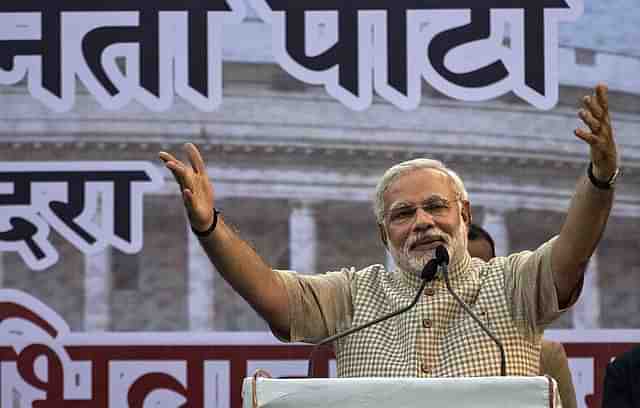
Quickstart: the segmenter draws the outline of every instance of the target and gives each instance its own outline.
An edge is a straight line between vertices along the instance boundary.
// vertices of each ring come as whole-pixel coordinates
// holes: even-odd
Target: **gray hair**
[[[376,189],[374,203],[374,211],[377,221],[380,225],[384,225],[384,194],[391,184],[402,175],[420,169],[435,169],[445,174],[449,177],[458,198],[468,202],[468,194],[460,177],[452,170],[446,167],[442,162],[433,159],[419,158],[400,163],[393,166],[386,171],[378,183]]]

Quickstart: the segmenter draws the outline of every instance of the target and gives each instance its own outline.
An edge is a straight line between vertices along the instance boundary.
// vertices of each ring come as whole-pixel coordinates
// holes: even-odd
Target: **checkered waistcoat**
[[[396,377],[409,376],[415,377],[496,376],[500,374],[500,360],[498,348],[448,292],[442,279],[439,275],[428,287],[416,306],[407,312],[340,340],[336,347],[339,377],[378,376]],[[513,303],[505,290],[505,276],[506,258],[494,258],[490,264],[468,257],[456,273],[451,274],[451,284],[455,291],[503,342],[507,359],[507,375],[538,375],[541,332],[529,335],[522,325],[515,322],[522,318],[512,313]],[[354,273],[351,284],[353,308],[353,326],[362,324],[382,315],[399,309],[409,304],[416,294],[420,284],[419,278],[400,272],[390,273],[381,265],[375,265]]]

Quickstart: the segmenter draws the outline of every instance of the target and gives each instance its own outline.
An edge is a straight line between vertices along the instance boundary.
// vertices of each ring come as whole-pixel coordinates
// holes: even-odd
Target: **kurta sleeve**
[[[511,308],[514,320],[520,324],[529,335],[541,333],[546,327],[574,304],[577,300],[581,292],[583,284],[583,278],[573,290],[570,300],[565,308],[560,309],[551,263],[551,253],[553,249],[553,243],[557,237],[556,236],[533,251],[524,251],[508,256],[505,265],[505,289],[507,297],[513,303]]]
[[[282,340],[294,342],[299,341],[313,343],[341,331],[350,326],[352,315],[351,280],[355,271],[346,269],[336,272],[332,272],[316,275],[302,275],[292,271],[274,270],[285,286],[289,305],[289,333],[273,333]]]

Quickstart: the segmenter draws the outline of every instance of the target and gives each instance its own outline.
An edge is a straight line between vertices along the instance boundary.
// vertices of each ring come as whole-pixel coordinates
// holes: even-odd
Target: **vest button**
[[[422,322],[422,326],[425,328],[431,328],[433,325],[432,321],[429,319],[423,319]]]
[[[434,289],[429,287],[425,289],[425,294],[428,296],[433,296],[435,294],[435,290]]]
[[[429,375],[431,372],[431,370],[429,366],[426,362],[422,362],[421,367],[421,371],[425,374]]]

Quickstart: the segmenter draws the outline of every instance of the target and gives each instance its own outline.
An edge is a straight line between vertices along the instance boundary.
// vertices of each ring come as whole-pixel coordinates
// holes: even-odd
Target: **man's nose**
[[[434,222],[433,215],[427,211],[422,208],[417,208],[415,215],[415,227],[426,228],[433,226]]]

